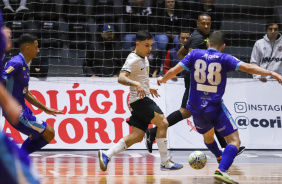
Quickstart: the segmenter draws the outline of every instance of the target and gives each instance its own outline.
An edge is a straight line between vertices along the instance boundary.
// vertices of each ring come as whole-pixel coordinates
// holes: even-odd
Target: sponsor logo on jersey
[[[23,66],[23,70],[26,70],[25,66],[24,68]]]
[[[281,52],[282,52],[282,46],[278,46],[278,51]]]
[[[13,66],[9,66],[8,69],[5,70],[6,73],[11,73],[15,68]]]

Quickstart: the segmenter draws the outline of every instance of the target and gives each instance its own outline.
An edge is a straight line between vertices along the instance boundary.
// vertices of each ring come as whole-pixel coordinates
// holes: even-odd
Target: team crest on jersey
[[[237,61],[241,61],[239,59],[233,56],[233,59],[234,57]]]
[[[9,66],[8,69],[5,70],[6,73],[11,73],[15,68],[11,66]]]
[[[278,46],[278,51],[281,52],[282,52],[282,46]]]

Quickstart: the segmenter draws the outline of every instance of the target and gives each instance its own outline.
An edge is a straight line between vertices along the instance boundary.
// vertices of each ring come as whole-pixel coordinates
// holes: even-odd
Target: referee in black
[[[182,60],[188,53],[194,49],[207,49],[207,47],[206,43],[207,43],[210,30],[211,26],[211,17],[207,14],[202,14],[198,16],[197,25],[197,29],[194,30],[188,42],[178,51],[177,55],[180,60]],[[191,115],[190,111],[186,109],[189,94],[190,82],[190,72],[187,72],[184,79],[185,85],[185,91],[183,97],[181,106],[179,110],[175,111],[168,116],[167,119],[169,123],[169,127],[175,124],[184,119],[191,117]],[[146,147],[151,154],[152,150],[152,146],[156,136],[157,127],[155,127],[151,129],[147,129],[146,134]],[[227,144],[225,139],[215,130],[215,133],[218,140],[222,148],[224,148]],[[242,153],[244,151],[245,147],[240,147],[239,152],[238,150],[238,155]]]

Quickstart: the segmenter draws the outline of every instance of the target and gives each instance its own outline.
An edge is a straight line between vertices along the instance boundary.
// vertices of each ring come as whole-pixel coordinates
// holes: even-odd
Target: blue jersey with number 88
[[[193,50],[182,60],[178,63],[185,69],[190,71],[191,79],[190,86],[190,91],[188,100],[186,108],[192,112],[197,114],[202,113],[211,112],[221,107],[221,103],[222,97],[225,91],[227,76],[227,72],[238,70],[239,67],[243,62],[236,58],[228,54],[222,53],[214,49],[210,49],[206,50],[202,49]]]

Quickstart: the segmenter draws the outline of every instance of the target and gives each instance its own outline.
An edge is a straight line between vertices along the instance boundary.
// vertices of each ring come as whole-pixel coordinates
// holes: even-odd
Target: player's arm
[[[282,81],[282,76],[278,74],[275,72],[264,69],[256,65],[245,63],[244,63],[240,65],[239,68],[240,71],[246,72],[251,74],[264,75],[270,76],[277,80],[281,85]]]
[[[56,110],[56,109],[49,108],[44,105],[33,96],[29,91],[28,89],[27,92],[25,96],[25,99],[31,104],[40,109],[44,111],[45,113],[50,114],[55,116],[55,114],[64,114],[64,112]]]
[[[177,53],[177,55],[179,59],[180,60],[181,60],[188,54],[188,50],[183,46],[182,46]]]
[[[118,83],[119,83],[126,86],[134,86],[136,87],[137,95],[138,96],[139,96],[143,99],[145,96],[145,91],[144,89],[138,81],[135,81],[128,78],[128,77],[130,74],[130,73],[125,71],[121,71],[118,78]]]
[[[184,70],[184,68],[179,64],[178,64],[172,68],[166,73],[164,77],[159,77],[157,80],[158,85],[161,85],[161,83],[165,83],[169,80],[176,76],[176,75]]]
[[[5,113],[6,116],[5,116],[10,123],[15,124],[18,122],[18,119],[20,115],[21,111],[19,107],[20,106],[18,102],[11,96],[2,84],[0,84],[0,104],[2,108]]]

